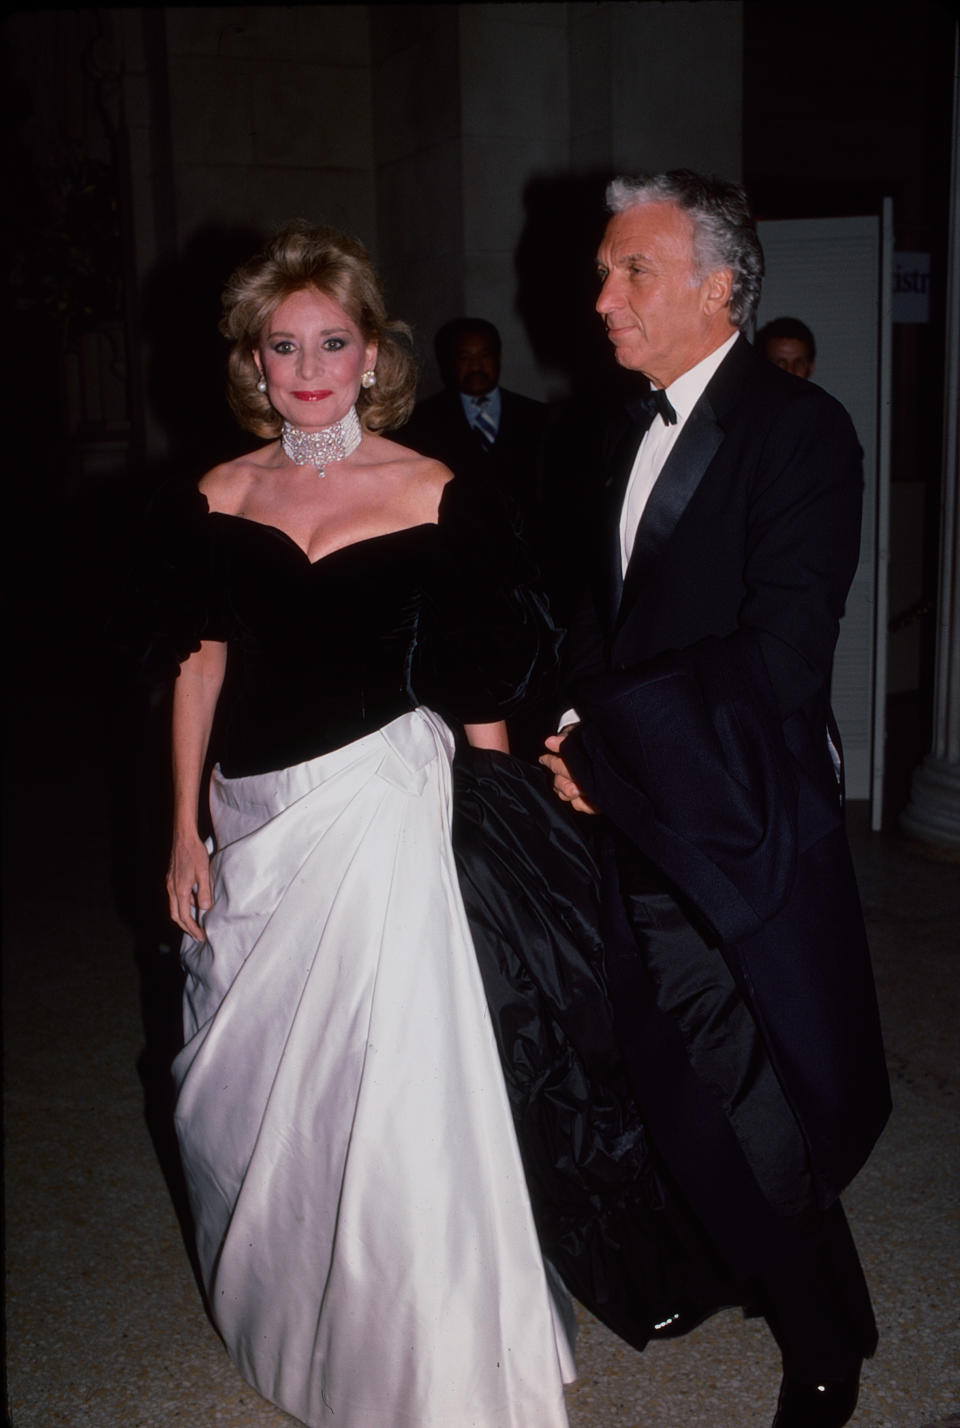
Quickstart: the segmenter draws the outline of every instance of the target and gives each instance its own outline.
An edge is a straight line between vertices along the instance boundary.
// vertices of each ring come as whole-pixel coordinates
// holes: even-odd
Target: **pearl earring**
[[[369,369],[364,371],[361,377],[361,385],[365,390],[373,387],[376,381],[376,375],[374,369]]]
[[[267,384],[265,378],[261,377],[256,385],[256,389],[259,393],[264,394],[267,392]]]

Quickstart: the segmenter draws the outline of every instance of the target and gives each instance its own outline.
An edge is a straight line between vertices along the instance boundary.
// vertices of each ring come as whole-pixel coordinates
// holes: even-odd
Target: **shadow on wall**
[[[538,476],[537,519],[529,534],[557,624],[567,626],[579,605],[584,574],[590,565],[585,553],[599,537],[598,526],[608,454],[603,450],[604,434],[611,419],[637,385],[637,374],[618,368],[595,305],[599,289],[595,255],[607,221],[603,192],[610,174],[537,176],[525,188],[525,223],[515,256],[517,282],[516,305],[539,364],[565,377],[571,396],[551,407]]]
[[[606,224],[604,192],[611,175],[607,171],[578,175],[565,174],[538,176],[529,182],[524,192],[525,222],[515,256],[517,287],[515,306],[523,321],[539,364],[565,374],[574,398],[608,397],[625,388],[625,377],[615,363],[602,324],[594,306],[599,288],[596,273],[596,252]]]
[[[266,237],[255,229],[207,225],[194,235],[180,255],[156,268],[146,281],[141,304],[142,331],[149,350],[146,401],[167,437],[170,474],[197,477],[214,465],[248,450],[256,439],[239,429],[228,407],[225,394],[227,343],[218,330],[221,294],[231,271],[257,253]]]

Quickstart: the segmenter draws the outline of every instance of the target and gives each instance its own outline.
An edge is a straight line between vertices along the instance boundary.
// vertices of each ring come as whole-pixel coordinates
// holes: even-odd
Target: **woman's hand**
[[[171,919],[185,932],[200,942],[204,941],[204,932],[198,920],[199,913],[208,910],[212,903],[208,851],[196,832],[189,835],[177,835],[174,840],[166,882]]]
[[[203,641],[182,666],[174,687],[172,731],[173,777],[173,845],[166,882],[171,919],[189,935],[203,942],[205,936],[197,917],[211,906],[209,855],[197,831],[201,781],[213,718],[226,669],[226,644],[215,641]]]

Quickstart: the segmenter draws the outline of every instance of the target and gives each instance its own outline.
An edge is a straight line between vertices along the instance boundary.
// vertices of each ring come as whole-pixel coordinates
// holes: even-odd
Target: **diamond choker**
[[[327,427],[312,431],[300,430],[285,420],[282,425],[281,440],[284,453],[297,465],[313,464],[316,468],[318,477],[324,478],[326,464],[346,459],[359,445],[362,438],[361,426],[357,417],[355,407],[351,407],[347,414],[337,422]]]

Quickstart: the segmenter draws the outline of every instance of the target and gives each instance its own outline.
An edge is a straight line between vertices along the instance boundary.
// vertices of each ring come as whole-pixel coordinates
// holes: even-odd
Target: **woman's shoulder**
[[[370,435],[367,440],[364,456],[369,466],[376,468],[378,483],[382,480],[385,488],[392,490],[392,497],[411,513],[411,518],[417,521],[436,521],[445,488],[453,479],[451,471],[442,463],[388,438]]]
[[[200,478],[197,489],[204,499],[210,511],[234,514],[241,508],[247,496],[273,462],[278,443],[272,442],[254,451],[213,467]]]
[[[441,462],[425,455],[391,438],[368,433],[365,442],[367,459],[373,464],[382,464],[393,469],[399,477],[425,485],[433,485],[439,491],[452,477],[452,472]]]

